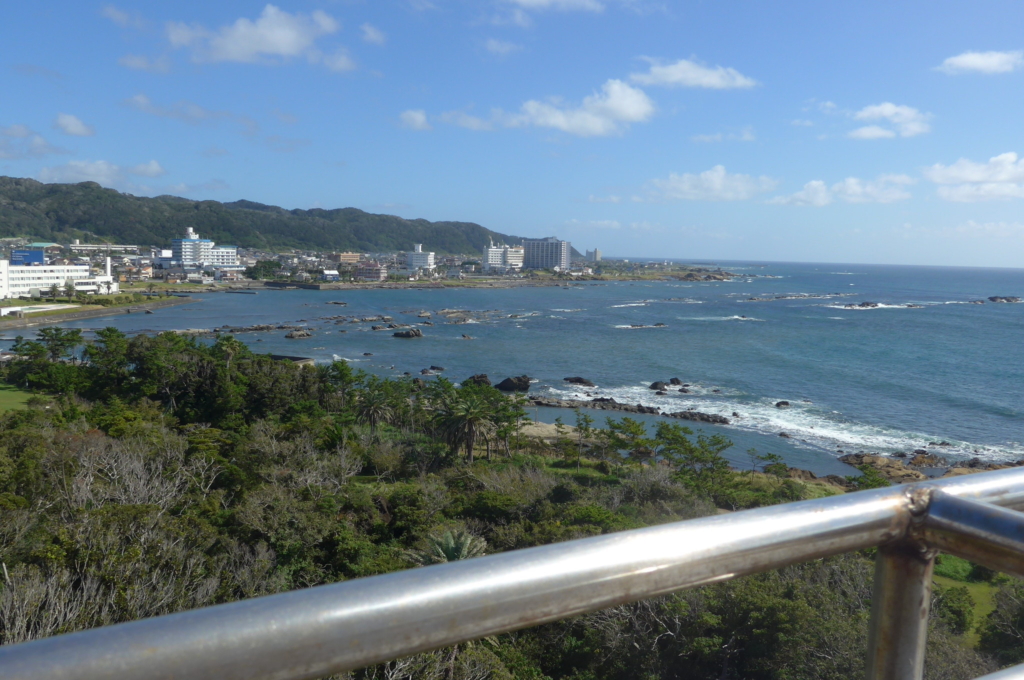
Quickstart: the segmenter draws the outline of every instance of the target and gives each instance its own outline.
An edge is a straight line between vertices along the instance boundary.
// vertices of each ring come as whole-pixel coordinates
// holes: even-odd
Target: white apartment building
[[[110,258],[106,259],[106,275],[92,276],[89,265],[11,265],[8,260],[0,260],[0,299],[9,298],[32,297],[48,294],[55,284],[63,293],[68,281],[73,283],[77,292],[89,294],[114,294],[119,292],[119,285],[111,274]]]
[[[425,272],[432,272],[435,268],[435,252],[424,252],[422,248],[422,244],[414,244],[414,251],[406,252],[406,268],[411,271],[421,270]]]
[[[524,239],[524,267],[528,269],[549,269],[559,271],[567,271],[570,265],[571,246],[570,242],[560,240],[554,237],[539,239]]]
[[[162,250],[157,264],[162,268],[181,267],[185,269],[216,268],[242,268],[239,263],[237,247],[232,245],[216,245],[211,239],[203,239],[189,226],[183,239],[173,239],[171,251]]]
[[[508,246],[497,246],[491,245],[484,247],[481,262],[483,272],[492,272],[503,273],[522,269],[524,261],[524,247]]]

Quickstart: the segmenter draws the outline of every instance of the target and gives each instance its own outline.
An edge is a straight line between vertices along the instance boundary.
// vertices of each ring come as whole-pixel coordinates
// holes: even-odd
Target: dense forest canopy
[[[83,242],[96,241],[169,247],[171,239],[180,237],[188,226],[218,243],[270,250],[286,248],[372,252],[411,250],[414,243],[423,243],[426,250],[450,254],[479,253],[488,242],[518,244],[521,238],[493,232],[475,223],[447,221],[438,222],[367,213],[356,208],[293,210],[243,200],[230,203],[190,200],[173,196],[139,197],[104,188],[92,181],[75,184],[45,184],[29,179],[0,177],[0,237],[23,237],[63,243],[79,237]]]
[[[731,443],[666,421],[653,429],[628,418],[606,421],[602,430],[583,412],[552,441],[521,436],[525,399],[500,393],[477,375],[458,386],[442,378],[390,380],[355,371],[344,362],[305,367],[257,354],[229,335],[208,343],[173,333],[131,337],[109,327],[88,341],[78,329],[44,328],[14,344],[18,357],[0,368],[0,382],[37,392],[30,408],[0,414],[0,645],[299,588],[801,498],[828,492],[791,479],[777,456],[751,454],[758,471],[733,471],[721,455]],[[547,680],[845,680],[863,678],[874,552],[869,550],[647,600],[336,676],[334,680]],[[936,586],[932,604],[925,677],[929,680],[966,680],[1024,658],[1024,585],[962,560],[941,565],[962,570],[963,583],[992,592],[993,611],[979,618],[968,585]],[[859,485],[887,484],[884,480],[860,479]]]

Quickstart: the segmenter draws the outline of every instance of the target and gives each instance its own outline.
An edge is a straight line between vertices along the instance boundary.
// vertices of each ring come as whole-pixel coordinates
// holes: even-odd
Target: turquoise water
[[[112,325],[131,332],[266,323],[302,323],[314,332],[312,339],[286,340],[282,331],[238,335],[257,350],[327,360],[340,356],[369,371],[396,376],[438,364],[454,380],[485,372],[494,380],[525,373],[536,380],[530,392],[562,397],[606,396],[674,411],[690,408],[737,418],[724,431],[736,440],[738,451],[751,447],[782,453],[790,462],[834,473],[839,451],[907,451],[924,447],[954,457],[978,456],[994,460],[1024,458],[1024,304],[968,304],[994,295],[1024,297],[1024,270],[794,264],[721,263],[724,268],[746,276],[729,282],[634,282],[512,289],[313,291],[262,291],[257,295],[202,294],[198,303],[158,311],[152,315],[132,314],[71,324],[84,329]],[[336,325],[324,316],[386,314],[403,323],[416,323],[416,312],[434,311],[434,326],[422,328],[425,337],[413,340],[394,339],[389,331],[373,332],[369,323]],[[690,394],[655,395],[647,385],[674,377],[692,385]],[[435,312],[445,308],[484,312],[477,323],[447,324]],[[599,386],[585,391],[563,383],[564,376],[584,376]],[[879,307],[850,309],[843,305],[876,302]],[[325,304],[332,299],[348,301],[347,308]],[[791,402],[787,410],[773,406],[780,399]],[[630,328],[664,322],[664,328]],[[930,442],[944,442],[950,447],[929,447]]]

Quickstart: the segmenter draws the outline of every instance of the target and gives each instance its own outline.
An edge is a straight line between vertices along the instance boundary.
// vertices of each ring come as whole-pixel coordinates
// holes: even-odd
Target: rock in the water
[[[596,385],[592,382],[585,378],[576,376],[577,377],[567,377],[563,379],[567,383],[581,385],[588,387],[595,387]]]
[[[784,401],[780,401],[776,402],[775,407],[778,408],[786,408],[790,407],[790,403],[788,401],[782,400]]]
[[[463,339],[470,340],[474,339],[471,336],[464,334],[460,337]]]
[[[444,372],[445,368],[439,366],[433,365],[432,364],[429,368],[433,371],[438,372]]]
[[[363,355],[364,356],[373,356],[373,354],[368,352],[364,352]]]
[[[996,303],[1021,303],[1021,297],[1005,296],[991,296],[987,299],[991,302]]]
[[[300,339],[312,337],[313,334],[310,331],[302,329],[298,329],[289,332],[285,336],[285,338],[290,339]]]
[[[462,385],[472,385],[491,386],[491,382],[487,374],[476,374],[463,381]]]
[[[399,338],[418,338],[423,337],[422,332],[418,329],[414,329],[398,331],[393,334],[394,337]]]
[[[662,390],[660,390],[656,392],[656,395],[662,396],[667,395],[667,392]]]
[[[680,386],[683,384],[681,380],[676,377],[672,377],[669,382],[671,385],[675,385]]]
[[[657,391],[663,391],[667,390],[668,386],[665,382],[660,381],[656,381],[649,386],[649,389]]]
[[[681,412],[669,413],[664,414],[668,417],[700,422],[715,424],[728,425],[730,422],[726,417],[715,414],[709,414],[696,411],[679,411]]]
[[[778,436],[784,438],[788,438],[786,439],[792,438],[790,437],[792,436],[785,432],[780,432]]]
[[[920,481],[926,479],[925,475],[919,471],[910,469],[901,460],[868,454],[849,454],[842,456],[839,460],[852,466],[857,467],[867,465],[877,470],[881,475],[894,482],[899,483]]]
[[[506,378],[495,386],[498,390],[509,392],[528,392],[530,385],[530,378],[524,375],[522,376]]]

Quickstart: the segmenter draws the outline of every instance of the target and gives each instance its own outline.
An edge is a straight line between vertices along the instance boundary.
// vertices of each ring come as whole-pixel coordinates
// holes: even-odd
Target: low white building
[[[523,247],[505,246],[497,246],[491,245],[483,248],[481,263],[483,272],[496,273],[503,273],[522,270],[524,257],[524,251]]]
[[[88,294],[113,294],[119,292],[119,285],[111,274],[110,258],[106,258],[106,274],[93,276],[89,265],[52,265],[46,264],[24,265],[11,265],[8,260],[0,260],[0,299],[36,297],[49,294],[54,286],[58,287],[63,295],[68,281],[73,284],[76,291]]]
[[[407,269],[413,272],[420,270],[426,272],[432,272],[435,268],[435,252],[424,252],[422,248],[422,244],[414,244],[414,251],[406,252],[406,265]]]

